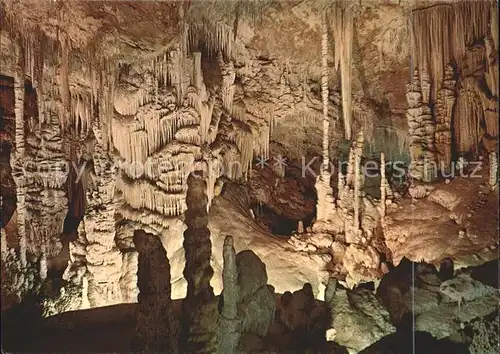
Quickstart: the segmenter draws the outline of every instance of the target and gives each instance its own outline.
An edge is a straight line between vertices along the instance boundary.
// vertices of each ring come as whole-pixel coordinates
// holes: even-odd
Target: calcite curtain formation
[[[450,166],[456,155],[461,156],[479,153],[481,141],[498,135],[497,103],[498,99],[498,50],[497,37],[498,9],[493,2],[483,1],[465,1],[448,4],[438,4],[422,9],[417,9],[412,12],[412,34],[413,40],[412,55],[417,66],[413,78],[407,89],[408,109],[407,114],[410,138],[411,172],[414,178],[425,181],[429,181],[437,177],[437,172],[450,173]]]

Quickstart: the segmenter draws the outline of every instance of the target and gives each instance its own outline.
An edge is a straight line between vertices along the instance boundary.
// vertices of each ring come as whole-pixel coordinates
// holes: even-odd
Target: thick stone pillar
[[[136,328],[136,336],[133,349],[145,353],[177,353],[177,341],[176,320],[173,316],[172,309],[170,274],[170,267],[165,250],[159,238],[155,235],[139,230],[134,232],[133,240],[139,256],[138,265],[138,283],[139,292],[138,301],[139,305]]]
[[[202,171],[195,171],[189,175],[187,182],[188,188],[186,198],[187,209],[185,215],[185,221],[187,228],[184,234],[184,240],[183,244],[185,251],[186,265],[183,273],[188,284],[187,295],[183,303],[183,326],[181,335],[182,347],[182,352],[189,353],[210,352],[217,352],[216,333],[218,325],[218,312],[216,300],[210,282],[213,275],[213,270],[210,264],[211,252],[210,232],[208,228],[208,214],[207,207],[208,201],[206,180]]]

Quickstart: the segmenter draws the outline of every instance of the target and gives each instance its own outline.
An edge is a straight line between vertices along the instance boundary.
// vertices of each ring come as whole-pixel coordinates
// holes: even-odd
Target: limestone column
[[[423,95],[431,95],[428,91],[428,76],[422,75],[422,85],[417,71],[415,70],[414,76],[410,84],[407,85],[407,93],[406,95],[408,103],[407,117],[409,129],[410,143],[410,155],[411,161],[410,170],[410,174],[413,178],[427,182],[432,181],[435,176],[435,157],[434,153],[435,147],[434,141],[435,127],[431,110],[427,104],[429,98],[423,98]]]
[[[137,322],[136,327],[136,335],[133,349],[145,353],[177,353],[177,343],[176,320],[173,316],[172,311],[170,265],[164,248],[158,236],[139,230],[134,232],[133,240],[139,256],[138,263],[138,280],[137,284],[139,289]]]
[[[329,129],[328,106],[328,65],[327,61],[328,57],[328,34],[325,16],[322,21],[322,38],[321,42],[322,46],[322,51],[321,55],[322,63],[321,86],[322,92],[323,114],[323,129],[322,152],[322,163],[320,173],[317,179],[315,186],[318,198],[317,205],[317,213],[316,218],[318,222],[325,222],[330,219],[330,215],[335,208],[335,199],[333,195],[333,191],[330,185],[331,176],[329,170]]]
[[[208,214],[207,207],[208,203],[206,179],[202,171],[195,171],[189,175],[187,182],[188,187],[186,197],[187,209],[185,213],[185,221],[187,228],[184,234],[184,246],[186,262],[183,274],[188,283],[187,290],[187,295],[183,303],[183,326],[181,335],[182,351],[187,353],[202,352],[217,352],[216,334],[218,323],[218,312],[216,300],[210,282],[213,275],[213,270],[210,264],[211,252],[210,232],[208,228]]]
[[[384,218],[386,213],[386,203],[387,191],[388,183],[386,178],[385,169],[385,154],[381,152],[380,157],[380,172],[381,176],[380,189],[381,196],[380,197],[380,210],[382,218]]]
[[[356,230],[358,230],[360,226],[360,209],[362,194],[362,190],[364,181],[364,177],[363,172],[361,168],[361,163],[362,151],[364,143],[364,135],[362,131],[361,131],[354,145],[353,153],[354,155],[354,202],[354,216],[353,225]]]
[[[451,123],[453,108],[456,100],[455,91],[455,81],[453,78],[454,72],[452,67],[448,65],[445,71],[445,76],[441,84],[441,87],[437,93],[436,108],[436,121],[435,142],[437,153],[436,159],[438,164],[438,169],[444,174],[449,174],[451,169],[451,146],[452,140]]]
[[[25,145],[24,110],[25,84],[24,71],[24,49],[20,46],[16,46],[16,63],[14,77],[14,94],[15,132],[15,149],[11,157],[13,173],[12,174],[16,184],[17,210],[17,223],[19,243],[19,256],[22,267],[26,267],[27,263],[26,254],[27,246],[26,223],[26,178],[24,169]]]

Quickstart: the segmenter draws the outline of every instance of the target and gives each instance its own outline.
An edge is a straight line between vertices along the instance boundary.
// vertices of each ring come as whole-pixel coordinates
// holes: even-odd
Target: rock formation
[[[170,268],[166,253],[161,242],[157,236],[139,230],[134,233],[134,243],[139,254],[138,283],[139,292],[136,337],[133,345],[136,351],[145,352],[160,352],[177,353],[177,324],[174,320],[171,297]]]
[[[489,184],[492,189],[493,189],[497,186],[498,182],[498,163],[497,156],[496,152],[490,152],[489,157]]]
[[[331,328],[335,329],[335,334],[334,341],[347,347],[350,353],[357,353],[369,346],[369,345],[390,334],[395,332],[396,328],[390,323],[389,313],[383,307],[372,292],[366,289],[346,290],[337,289],[332,296],[328,304],[332,312],[332,321]]]
[[[410,155],[411,159],[410,168],[410,174],[413,178],[427,182],[432,181],[437,175],[434,151],[434,134],[435,128],[431,111],[428,105],[428,100],[424,96],[423,84],[429,85],[430,83],[425,80],[425,75],[421,81],[416,70],[412,80],[407,87],[407,93],[406,95],[408,103],[407,117],[409,130],[410,142]]]
[[[34,335],[14,321],[8,336],[16,351],[72,351],[77,342],[88,351],[249,352],[342,352],[339,342],[352,351],[370,350],[372,344],[405,337],[413,326],[421,332],[414,337],[434,345],[453,338],[463,347],[486,348],[495,313],[492,306],[496,289],[467,267],[480,265],[497,257],[498,183],[498,11],[496,1],[446,1],[435,4],[403,1],[321,2],[231,1],[107,2],[22,0],[0,4],[0,161],[2,310],[18,322],[38,324]],[[398,266],[406,258],[436,265],[453,262],[445,274],[435,274],[430,265],[413,264],[400,275]],[[64,327],[83,336],[76,342]],[[110,336],[107,326],[116,323]]]
[[[188,187],[186,199],[187,207],[185,218],[187,228],[184,234],[184,248],[186,256],[186,262],[184,273],[188,285],[186,298],[183,303],[183,329],[181,334],[182,352],[212,352],[216,350],[216,332],[218,324],[218,318],[217,303],[210,282],[213,275],[213,270],[210,264],[211,250],[210,232],[208,228],[208,213],[207,209],[208,199],[206,193],[207,185],[203,171],[196,171],[188,176]]]
[[[452,67],[448,65],[445,71],[445,75],[440,88],[437,94],[436,105],[435,109],[436,119],[435,144],[437,152],[436,159],[439,171],[445,176],[451,172],[452,152],[452,143],[451,122],[454,104],[456,99],[455,94],[455,81],[453,78],[454,72]]]
[[[236,255],[236,263],[238,271],[238,287],[239,291],[238,310],[238,315],[241,320],[241,329],[242,333],[253,333],[262,336],[266,335],[274,319],[276,305],[274,295],[267,284],[267,280],[266,265],[251,251],[242,251]]]
[[[223,255],[224,260],[223,281],[223,291],[221,295],[222,303],[222,310],[219,319],[219,352],[230,353],[235,353],[237,349],[241,334],[241,325],[237,306],[239,299],[238,272],[236,262],[236,254],[233,243],[233,237],[227,236],[224,242]]]

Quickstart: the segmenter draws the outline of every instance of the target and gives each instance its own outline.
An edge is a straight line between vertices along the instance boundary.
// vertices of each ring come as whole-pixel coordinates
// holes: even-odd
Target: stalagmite
[[[83,276],[82,279],[82,302],[80,308],[81,309],[86,309],[90,308],[90,303],[88,299],[88,287],[89,283],[88,282],[88,278],[85,276]]]
[[[386,177],[385,168],[385,154],[381,152],[380,157],[380,172],[381,176],[380,189],[380,206],[381,216],[385,218],[386,210],[386,202],[387,192],[388,182]]]
[[[137,285],[139,289],[136,334],[133,345],[135,351],[152,352],[177,353],[177,343],[176,322],[172,312],[171,287],[170,265],[164,248],[158,236],[139,230],[134,232],[133,240],[139,255]]]
[[[223,303],[220,319],[219,332],[219,353],[236,353],[240,337],[240,321],[237,316],[237,304],[239,299],[238,278],[238,271],[236,265],[236,253],[234,248],[232,236],[226,236],[224,241],[223,252],[224,265],[222,277],[223,277],[223,291],[222,295]]]
[[[299,219],[297,229],[297,233],[301,234],[304,233],[304,227],[303,222],[304,221],[300,220]]]
[[[342,104],[342,109],[344,121],[345,137],[347,140],[351,140],[352,102],[352,56],[353,34],[353,4],[346,2],[336,3],[333,10],[334,16],[334,30],[335,52],[334,64],[337,70],[340,66],[341,78]]]
[[[362,146],[364,141],[363,132],[360,132],[358,139],[356,143],[361,145],[361,150],[358,150],[355,155],[354,170],[354,213],[353,226],[355,230],[358,230],[360,225],[360,205],[362,182],[361,160],[361,156]]]
[[[199,52],[195,52],[193,53],[193,57],[194,65],[193,63],[194,68],[193,77],[193,83],[196,88],[196,89],[201,90],[202,88],[202,84],[203,76],[202,78],[201,59],[201,53]]]
[[[436,176],[435,165],[435,125],[430,108],[424,101],[422,97],[421,82],[416,69],[411,83],[407,85],[407,92],[406,96],[408,102],[407,117],[409,129],[410,143],[410,155],[411,161],[410,168],[410,173],[413,178],[425,181],[430,181]],[[426,87],[428,82],[423,82]]]
[[[17,211],[17,223],[19,243],[19,258],[22,266],[26,268],[27,262],[26,256],[27,246],[26,223],[27,213],[25,200],[27,191],[23,165],[25,163],[24,159],[25,153],[24,108],[25,88],[24,65],[24,50],[21,46],[16,46],[16,62],[14,81],[14,90],[15,136],[15,149],[13,152],[11,160],[13,171],[13,176],[16,183]]]
[[[41,280],[45,280],[47,277],[47,253],[46,248],[47,246],[45,240],[42,240],[41,249],[40,263],[39,274]]]
[[[328,57],[328,34],[326,20],[327,19],[323,18],[322,25],[322,64],[321,85],[322,93],[323,115],[323,143],[322,147],[323,151],[323,158],[322,171],[326,170],[329,165],[329,130],[328,107],[328,65],[327,61]]]
[[[496,152],[490,152],[489,157],[489,184],[492,189],[493,189],[497,186],[498,182],[498,165],[497,156]]]
[[[61,100],[59,88],[56,84],[50,81],[53,73],[48,68],[44,68],[39,78],[39,85],[45,89],[39,91],[38,100],[42,101],[44,111],[38,113],[44,115],[44,122],[41,126],[40,133],[40,140],[37,153],[26,156],[35,164],[46,166],[48,170],[42,168],[31,169],[27,175],[30,176],[26,207],[29,214],[38,216],[30,220],[33,239],[29,241],[31,252],[39,258],[41,279],[47,276],[47,264],[51,258],[57,256],[62,246],[60,237],[63,230],[63,225],[68,209],[67,191],[65,187],[69,172],[63,167],[67,165],[67,153],[62,126],[60,104]]]
[[[453,77],[454,72],[452,67],[448,65],[445,72],[445,76],[441,84],[441,87],[438,92],[436,102],[436,123],[435,142],[437,153],[436,155],[438,166],[442,173],[448,174],[450,172],[452,156],[451,155],[452,150],[451,146],[452,142],[451,126],[451,122],[454,104],[456,99],[455,94],[455,81]]]
[[[115,171],[108,167],[112,161],[107,143],[107,124],[111,123],[105,115],[101,116],[93,124],[93,130],[96,140],[94,159],[94,167],[95,179],[91,187],[86,190],[86,210],[83,222],[83,231],[86,236],[85,249],[85,262],[87,266],[88,285],[88,296],[89,302],[92,307],[111,305],[123,301],[119,282],[121,277],[122,261],[122,254],[115,243],[116,229],[115,212],[116,208],[115,195]]]
[[[339,166],[338,171],[338,175],[337,188],[339,196],[343,191],[345,186],[346,180],[345,182],[345,177],[342,172],[342,170]]]
[[[321,170],[316,182],[315,186],[318,198],[317,205],[317,221],[322,222],[329,220],[335,207],[335,199],[333,195],[333,191],[330,185],[331,176],[329,170],[329,129],[328,106],[328,65],[327,61],[328,49],[328,36],[326,20],[326,14],[322,21],[322,66],[321,81],[323,112],[323,130],[322,153],[323,158],[322,161]]]
[[[185,214],[185,221],[187,228],[184,234],[184,246],[186,262],[183,274],[188,284],[187,295],[183,303],[183,327],[181,335],[182,351],[187,352],[215,352],[217,347],[216,340],[216,333],[218,321],[217,303],[210,282],[213,275],[213,270],[210,264],[211,252],[210,232],[208,228],[207,193],[207,183],[204,178],[199,177],[204,175],[204,171],[195,171],[188,178],[188,188],[186,198],[187,210]]]
[[[0,258],[3,264],[5,262],[9,251],[9,248],[7,244],[7,237],[5,227],[2,226],[0,229],[0,252],[1,258]],[[3,198],[4,197],[0,196],[0,209],[3,210]]]

